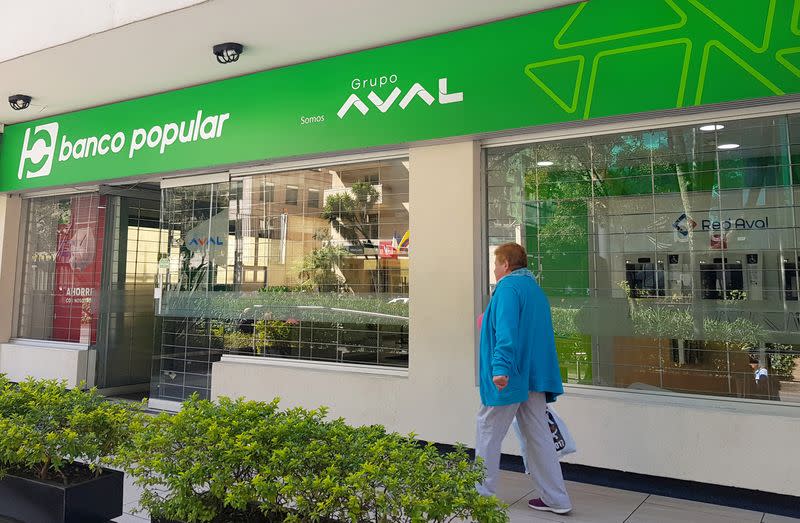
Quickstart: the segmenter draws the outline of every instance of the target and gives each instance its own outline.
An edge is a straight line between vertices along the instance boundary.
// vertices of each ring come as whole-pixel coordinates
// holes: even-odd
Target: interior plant
[[[634,334],[656,338],[701,339],[723,343],[728,350],[747,350],[760,345],[767,339],[767,331],[759,324],[747,318],[721,319],[702,316],[698,326],[703,330],[699,331],[691,305],[666,297],[653,304],[646,304],[646,300],[633,298],[628,283],[623,281],[617,284],[625,291],[629,305],[629,312]]]
[[[3,377],[0,382],[0,474],[10,473],[69,484],[100,475],[103,471],[101,462],[115,451],[119,444],[130,436],[131,427],[141,414],[141,409],[136,405],[109,402],[94,389],[84,390],[80,387],[68,389],[63,381],[29,379],[18,384],[12,383]]]
[[[796,345],[789,345],[778,343],[768,344],[768,353],[770,360],[770,365],[775,375],[785,380],[793,381],[795,372],[800,361],[800,352]]]
[[[381,426],[351,427],[341,419],[328,420],[326,408],[308,410],[301,408],[279,410],[277,399],[269,403],[222,398],[213,402],[192,396],[177,415],[161,414],[140,425],[127,445],[121,448],[115,461],[127,471],[144,490],[139,505],[149,511],[154,521],[213,522],[355,522],[446,522],[464,519],[491,523],[508,521],[502,504],[498,499],[481,497],[474,488],[483,475],[481,464],[469,460],[463,448],[443,456],[432,446],[421,446],[413,437],[389,433]]]

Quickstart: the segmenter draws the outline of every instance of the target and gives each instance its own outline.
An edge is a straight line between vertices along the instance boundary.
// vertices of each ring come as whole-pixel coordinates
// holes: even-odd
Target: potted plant
[[[137,407],[109,402],[94,390],[67,389],[65,383],[53,380],[28,380],[18,384],[11,383],[4,377],[0,377],[0,494],[0,515],[31,523],[86,523],[107,521],[122,514],[123,473],[102,467],[101,462],[114,452],[119,443],[127,437],[132,425],[140,413]]]
[[[463,448],[443,456],[432,446],[422,446],[412,437],[389,433],[381,426],[351,427],[341,419],[327,420],[325,408],[310,410],[299,408],[279,411],[277,399],[269,403],[221,398],[215,402],[191,397],[176,415],[161,414],[139,428],[118,452],[116,460],[143,490],[139,505],[149,512],[153,522],[271,523],[280,522],[351,523],[450,522],[460,518],[487,523],[506,523],[508,518],[499,500],[478,495],[474,484],[482,480],[482,465],[469,460]]]

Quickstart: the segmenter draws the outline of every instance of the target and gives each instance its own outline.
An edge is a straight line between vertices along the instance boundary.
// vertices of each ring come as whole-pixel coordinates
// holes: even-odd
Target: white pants
[[[526,402],[502,406],[481,406],[477,419],[476,456],[483,458],[486,471],[485,483],[478,485],[478,491],[483,495],[495,495],[497,485],[502,441],[505,437],[512,422],[516,418],[522,435],[525,441],[525,462],[539,497],[550,507],[561,509],[571,508],[571,502],[565,486],[560,465],[547,420],[545,394],[531,392]]]

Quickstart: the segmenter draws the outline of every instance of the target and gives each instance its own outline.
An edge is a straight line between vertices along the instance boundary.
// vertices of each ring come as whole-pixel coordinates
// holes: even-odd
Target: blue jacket
[[[564,393],[556,349],[549,302],[529,270],[524,268],[516,270],[502,278],[498,283],[484,315],[480,336],[480,366],[479,371],[481,400],[484,405],[491,406],[507,405],[526,401],[530,391],[546,393],[547,402],[553,402],[557,396]],[[507,375],[509,379],[508,386],[499,393],[491,377]]]

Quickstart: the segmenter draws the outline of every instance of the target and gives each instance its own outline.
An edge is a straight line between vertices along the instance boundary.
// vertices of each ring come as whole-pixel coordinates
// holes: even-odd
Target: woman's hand
[[[493,376],[493,381],[498,390],[498,391],[502,391],[508,384],[508,376]]]

